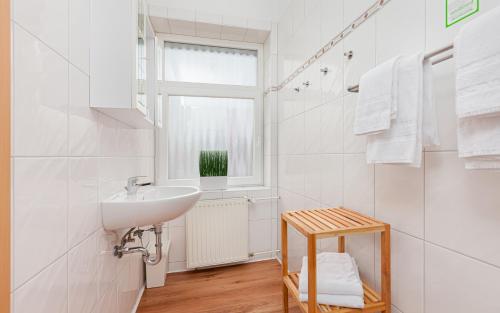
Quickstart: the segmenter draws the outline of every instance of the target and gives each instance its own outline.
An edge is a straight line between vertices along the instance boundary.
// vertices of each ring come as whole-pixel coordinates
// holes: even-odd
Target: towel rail
[[[449,44],[451,45],[448,45],[430,52],[424,55],[424,60],[430,59],[436,56],[453,49],[453,44]],[[435,65],[450,59],[453,58],[453,53],[447,55],[432,61],[432,65]],[[349,86],[347,89],[348,92],[354,93],[358,93],[359,91],[359,85],[355,85],[353,86]]]

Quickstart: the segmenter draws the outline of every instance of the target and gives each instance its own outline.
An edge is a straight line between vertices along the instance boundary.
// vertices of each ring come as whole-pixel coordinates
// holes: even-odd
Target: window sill
[[[200,200],[213,200],[235,198],[245,197],[244,196],[257,198],[266,197],[277,196],[277,189],[269,186],[248,186],[240,187],[234,186],[224,190],[208,191],[202,191],[202,195]]]

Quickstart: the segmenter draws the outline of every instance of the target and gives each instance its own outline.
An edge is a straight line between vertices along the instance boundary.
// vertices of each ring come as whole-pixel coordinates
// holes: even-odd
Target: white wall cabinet
[[[90,106],[116,118],[136,128],[150,128],[154,126],[156,94],[154,90],[156,75],[154,65],[155,61],[154,32],[149,21],[145,0],[91,0],[91,40],[90,63]]]

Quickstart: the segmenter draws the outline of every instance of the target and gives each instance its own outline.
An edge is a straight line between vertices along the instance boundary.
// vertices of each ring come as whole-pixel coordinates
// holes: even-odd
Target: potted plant
[[[202,190],[219,190],[228,188],[227,187],[228,155],[227,151],[213,151],[202,150],[200,153],[199,162],[200,182],[200,186]]]

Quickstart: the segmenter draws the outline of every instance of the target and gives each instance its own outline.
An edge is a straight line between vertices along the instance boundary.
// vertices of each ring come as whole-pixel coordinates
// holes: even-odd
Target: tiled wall
[[[353,112],[358,96],[345,91],[347,86],[357,84],[361,75],[374,66],[398,54],[433,50],[451,43],[458,30],[467,20],[447,29],[444,23],[445,0],[391,0],[383,9],[361,26],[280,92],[278,96],[278,123],[279,145],[278,162],[279,212],[292,209],[344,205],[392,224],[392,285],[394,313],[500,312],[500,305],[498,301],[500,272],[500,172],[465,171],[463,162],[457,158],[456,121],[454,106],[454,60],[434,66],[434,87],[442,146],[425,152],[425,164],[419,169],[400,166],[373,166],[365,164],[365,139],[352,135]],[[280,81],[365,10],[375,0],[293,0],[278,26],[278,76]],[[348,251],[356,257],[363,277],[371,283],[379,282],[379,239],[373,236],[348,238]],[[293,232],[290,239],[293,268],[298,269],[300,256],[305,254],[305,240]],[[480,15],[498,4],[497,0],[482,0]],[[320,250],[336,250],[336,241],[321,241]],[[312,85],[297,92],[292,90],[308,80]],[[355,56],[349,61],[343,54],[351,49]],[[324,76],[318,69],[327,66],[330,72]]]
[[[132,311],[143,283],[143,265],[140,256],[129,256],[119,260],[112,255],[112,249],[117,237],[102,230],[99,200],[121,190],[126,183],[127,177],[137,175],[154,175],[154,135],[152,130],[137,130],[89,109],[89,28],[90,0],[16,0],[12,2],[13,56],[13,90],[12,117],[13,219],[12,223],[13,247],[12,300],[14,313],[128,313]]]

